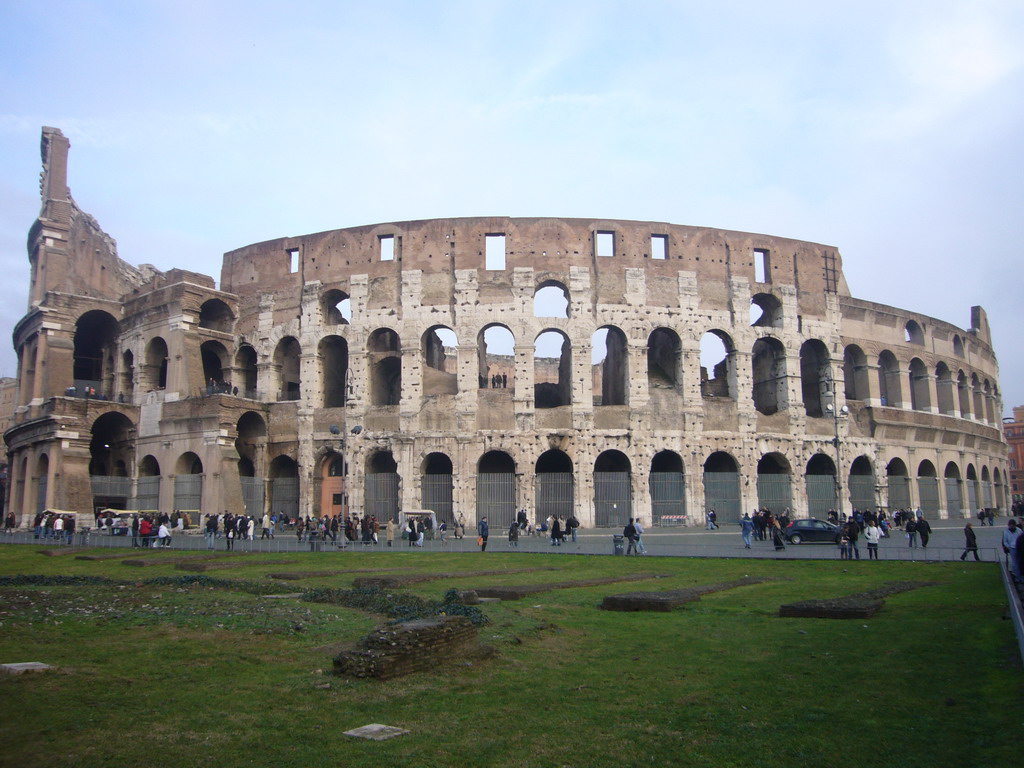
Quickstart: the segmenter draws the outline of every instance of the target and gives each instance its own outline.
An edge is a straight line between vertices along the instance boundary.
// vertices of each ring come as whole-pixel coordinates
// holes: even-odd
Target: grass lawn
[[[0,677],[0,766],[159,766],[296,766],[740,766],[1000,766],[1018,763],[1024,679],[996,565],[981,563],[811,562],[400,552],[370,554],[308,553],[257,557],[261,564],[213,570],[213,577],[267,582],[268,572],[324,570],[325,576],[272,584],[280,594],[320,586],[349,587],[356,575],[331,570],[405,567],[413,574],[539,568],[535,571],[420,582],[402,590],[438,601],[449,587],[566,582],[628,574],[660,574],[666,578],[558,590],[482,607],[490,621],[480,633],[498,652],[488,661],[438,660],[437,670],[383,683],[330,676],[331,658],[387,619],[357,610],[290,599],[272,600],[235,589],[141,583],[157,576],[189,576],[169,564],[135,569],[115,560],[87,561],[38,555],[39,546],[0,546],[0,574],[78,574],[127,580],[119,585],[51,586],[0,585],[0,662],[38,661],[59,666],[58,672]],[[779,619],[781,603],[845,595],[908,579],[935,584],[888,597],[882,611],[870,620]],[[764,583],[717,592],[671,613],[616,613],[597,608],[605,595],[645,590],[671,590],[735,580],[746,576],[766,578]],[[350,739],[341,732],[371,723],[399,726],[413,733],[379,743]]]

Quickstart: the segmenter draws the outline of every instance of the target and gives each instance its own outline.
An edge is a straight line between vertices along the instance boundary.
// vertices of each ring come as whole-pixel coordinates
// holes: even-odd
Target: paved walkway
[[[776,552],[770,542],[756,542],[750,551],[743,547],[738,524],[711,531],[695,528],[647,529],[643,537],[648,556],[710,557],[788,559],[839,559],[838,547],[830,544],[810,544],[788,545],[784,551]],[[920,561],[935,560],[947,561],[960,558],[964,546],[963,521],[940,521],[932,523],[933,532],[928,548],[909,547],[904,533],[896,530],[879,544],[880,560]],[[547,537],[520,537],[518,547],[510,547],[505,532],[490,535],[487,552],[613,555],[613,534],[621,533],[620,529],[588,529],[580,531],[576,543],[568,539],[563,546],[553,547]],[[274,538],[248,542],[236,541],[234,551],[264,553],[310,551],[310,542],[298,542],[294,534],[280,533]],[[1006,522],[997,520],[996,527],[974,525],[978,540],[980,558],[990,563],[1002,558],[1001,538]],[[382,541],[375,545],[349,544],[341,550],[332,542],[317,542],[318,549],[340,553],[421,551],[397,540],[391,549]],[[427,540],[422,551],[445,552],[477,552],[476,536],[467,534],[466,538],[456,539],[449,534],[444,541]],[[175,535],[172,540],[172,549],[179,551],[206,551],[206,538],[199,532]],[[89,534],[87,546],[130,549],[130,537]],[[17,533],[12,536],[0,536],[0,543],[26,543],[49,547],[55,546],[54,542],[34,539],[31,533]],[[224,551],[227,543],[220,537],[216,542],[216,550]],[[860,542],[861,559],[867,560],[867,546]],[[81,546],[81,535],[76,535],[74,546]]]

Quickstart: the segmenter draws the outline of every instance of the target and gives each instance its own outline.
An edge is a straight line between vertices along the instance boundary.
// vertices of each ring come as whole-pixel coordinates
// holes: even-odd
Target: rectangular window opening
[[[651,258],[655,260],[666,260],[668,257],[668,235],[651,234]]]
[[[290,273],[297,273],[299,270],[299,248],[287,249],[287,253],[289,257]]]
[[[390,261],[394,260],[395,252],[395,239],[394,235],[379,235],[380,251],[380,261]]]
[[[754,258],[755,282],[761,283],[768,282],[770,277],[769,251],[766,249],[754,249],[753,254]]]
[[[595,252],[598,257],[614,257],[614,232],[610,231],[595,231]]]
[[[502,233],[485,235],[485,270],[504,270],[506,267],[506,236]]]

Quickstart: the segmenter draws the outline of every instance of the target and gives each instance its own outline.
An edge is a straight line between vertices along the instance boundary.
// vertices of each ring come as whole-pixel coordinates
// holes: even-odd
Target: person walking
[[[920,514],[916,522],[916,530],[920,539],[922,549],[927,547],[930,535],[932,531],[930,525],[923,515]]]
[[[965,547],[964,551],[960,557],[961,562],[965,560],[968,552],[972,552],[976,561],[980,561],[976,536],[973,530],[972,523],[968,522],[965,526],[964,530],[965,538]]]
[[[630,518],[627,524],[624,528],[623,533],[628,542],[626,553],[627,556],[631,553],[638,554],[636,547],[636,543],[637,537],[633,518]]]
[[[208,550],[213,550],[215,547],[215,540],[217,535],[218,523],[217,516],[209,514],[207,513],[205,525],[205,536]]]
[[[489,533],[489,527],[486,515],[480,519],[477,526],[478,542],[483,553],[486,550]]]
[[[741,528],[741,535],[744,546],[744,548],[751,549],[752,537],[754,529],[754,523],[749,514],[745,512],[740,522]]]
[[[908,545],[911,549],[916,546],[917,528],[917,523],[914,516],[910,515],[906,522],[905,529],[908,541]]]
[[[848,559],[860,559],[858,543],[857,544],[861,529],[855,518],[851,517],[847,522],[845,526],[846,534],[848,541]]]

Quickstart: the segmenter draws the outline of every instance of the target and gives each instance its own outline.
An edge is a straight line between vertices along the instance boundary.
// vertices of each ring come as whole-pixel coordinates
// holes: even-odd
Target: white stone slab
[[[385,740],[397,736],[409,733],[409,731],[395,727],[381,724],[372,724],[344,732],[344,735],[378,741]]]
[[[0,670],[7,674],[18,675],[28,672],[32,672],[43,671],[53,669],[51,665],[38,662],[26,662],[22,663],[12,663],[0,664]]]

